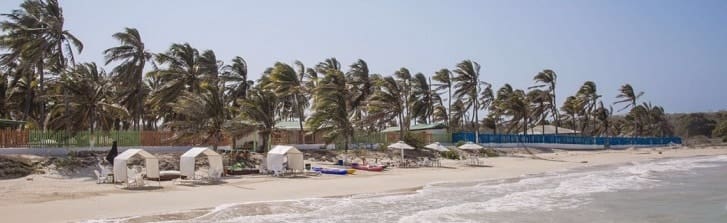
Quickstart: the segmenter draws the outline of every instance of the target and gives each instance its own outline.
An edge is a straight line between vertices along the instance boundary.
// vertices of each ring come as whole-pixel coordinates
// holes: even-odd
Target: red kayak
[[[384,166],[380,166],[362,165],[352,165],[352,168],[355,169],[369,171],[374,171],[379,172],[383,171],[385,167]]]

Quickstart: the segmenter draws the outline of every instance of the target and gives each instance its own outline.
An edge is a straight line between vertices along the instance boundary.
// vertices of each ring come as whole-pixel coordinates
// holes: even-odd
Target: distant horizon
[[[720,26],[727,23],[727,1],[638,1],[579,2],[559,1],[408,1],[361,1],[339,2],[331,1],[217,2],[213,4],[191,1],[154,1],[97,2],[61,1],[65,17],[65,27],[84,42],[84,51],[76,56],[76,62],[95,62],[109,72],[113,66],[104,66],[102,51],[119,44],[110,36],[126,27],[138,28],[148,49],[155,53],[165,52],[172,43],[189,43],[200,50],[211,49],[227,65],[234,56],[242,56],[249,64],[249,80],[257,80],[263,71],[278,61],[291,64],[298,59],[311,68],[328,57],[335,57],[340,61],[344,71],[359,58],[367,61],[371,72],[389,76],[402,67],[430,76],[441,68],[453,69],[461,60],[470,59],[482,65],[481,80],[492,83],[495,90],[507,83],[520,90],[534,85],[533,76],[544,69],[552,69],[558,74],[557,101],[559,108],[567,96],[574,94],[585,81],[594,81],[604,102],[610,105],[614,102],[620,86],[627,83],[646,94],[640,100],[664,107],[667,113],[715,112],[727,110],[722,90],[727,80],[727,31]],[[20,4],[22,0],[0,1],[1,13],[8,13]],[[615,112],[621,105],[614,105]]]

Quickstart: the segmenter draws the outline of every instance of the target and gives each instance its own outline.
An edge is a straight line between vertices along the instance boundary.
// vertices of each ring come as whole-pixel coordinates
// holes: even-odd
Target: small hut
[[[141,157],[145,160],[145,164],[146,172],[145,170],[146,177],[151,178],[159,178],[159,162],[157,158],[153,155],[145,150],[139,149],[128,149],[114,158],[113,170],[114,174],[114,182],[124,182],[128,179],[127,170],[127,161],[131,158],[137,155]]]
[[[304,172],[304,161],[303,154],[299,150],[292,146],[277,145],[267,153],[266,163],[268,171],[273,171],[277,173],[283,172],[289,170],[295,172]]]
[[[208,175],[212,178],[220,178],[223,172],[223,167],[222,158],[220,154],[207,147],[194,147],[189,150],[183,154],[180,158],[180,174],[188,179],[193,179],[195,175],[195,159],[200,155],[206,155],[209,165]]]

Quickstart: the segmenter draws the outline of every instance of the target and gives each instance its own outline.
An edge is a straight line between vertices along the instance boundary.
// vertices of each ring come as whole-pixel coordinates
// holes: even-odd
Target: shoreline
[[[357,171],[358,175],[350,176],[325,176],[293,179],[258,176],[225,179],[226,183],[215,185],[203,185],[191,187],[174,185],[169,182],[162,182],[162,190],[130,191],[115,188],[113,185],[98,185],[93,181],[85,181],[77,179],[46,179],[44,183],[50,183],[53,190],[60,183],[84,185],[93,191],[89,192],[82,188],[70,188],[70,193],[78,196],[62,197],[47,201],[34,202],[33,198],[36,194],[14,191],[13,186],[27,187],[28,191],[37,192],[41,194],[49,192],[46,188],[33,188],[35,181],[16,180],[0,181],[0,196],[14,195],[0,204],[0,214],[6,222],[62,222],[98,219],[137,219],[191,212],[205,214],[221,206],[248,203],[285,201],[305,199],[350,197],[359,196],[386,196],[402,193],[413,193],[429,185],[441,183],[460,183],[495,180],[503,180],[537,174],[608,165],[620,165],[636,161],[647,161],[665,158],[682,158],[698,156],[714,156],[727,154],[727,147],[694,149],[687,148],[673,149],[669,148],[651,149],[592,151],[587,152],[575,151],[559,151],[555,153],[537,154],[547,160],[527,158],[501,157],[484,159],[491,167],[470,167],[462,166],[462,161],[446,160],[445,166],[455,166],[457,169],[441,168],[429,168],[395,169],[381,173]],[[195,217],[190,213],[186,217]],[[565,161],[560,163],[554,159]]]

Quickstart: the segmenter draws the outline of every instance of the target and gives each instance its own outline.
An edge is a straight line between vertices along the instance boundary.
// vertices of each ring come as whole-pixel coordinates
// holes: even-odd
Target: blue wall
[[[580,136],[552,135],[507,135],[479,134],[479,143],[533,143],[556,144],[598,145],[658,145],[681,144],[682,142],[681,138],[677,137],[602,137]],[[452,133],[452,142],[466,141],[475,142],[474,133],[461,132],[461,133]]]

